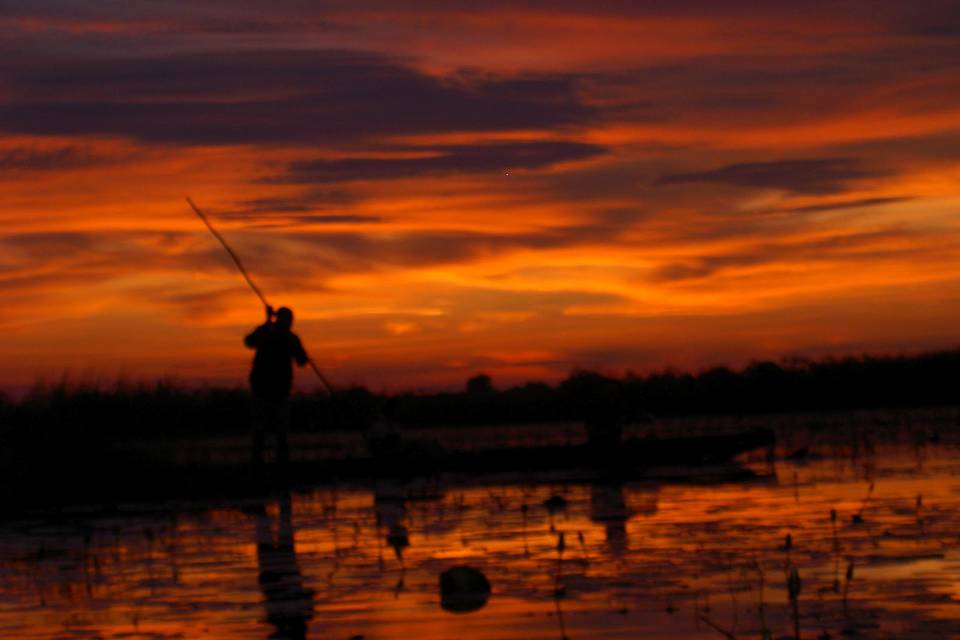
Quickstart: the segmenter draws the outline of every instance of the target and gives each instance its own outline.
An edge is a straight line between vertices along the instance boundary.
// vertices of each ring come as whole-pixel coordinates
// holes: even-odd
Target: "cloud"
[[[327,277],[439,265],[459,264],[521,250],[561,248],[612,238],[616,233],[603,227],[571,226],[519,234],[458,231],[426,231],[371,233],[319,229],[328,224],[370,224],[363,217],[302,216],[304,224],[314,224],[318,230],[285,232],[278,229],[267,232],[233,230],[228,241],[267,289],[287,287],[315,292],[326,288]],[[234,267],[220,247],[197,232],[155,232],[141,231],[19,233],[0,237],[0,250],[10,261],[0,267],[0,281],[8,281],[11,287],[25,279],[42,276],[46,284],[61,280],[64,287],[77,278],[86,278],[90,285],[118,278],[162,273],[187,277],[190,273],[233,274]]]
[[[704,182],[756,188],[779,189],[798,194],[812,195],[837,193],[846,189],[849,183],[859,180],[887,176],[889,172],[882,170],[866,168],[860,160],[853,158],[820,158],[734,164],[711,170],[667,175],[658,180],[656,184],[663,185]]]
[[[64,232],[19,233],[0,237],[0,244],[4,245],[9,252],[23,258],[32,259],[48,258],[90,251],[96,243],[96,235],[82,232]]]
[[[377,224],[383,222],[382,218],[377,216],[346,214],[330,215],[317,214],[311,215],[273,216],[263,221],[254,221],[247,225],[248,228],[273,229],[280,229],[292,226],[301,227],[315,225],[321,226],[326,225],[358,225]]]
[[[493,233],[458,231],[419,231],[403,233],[394,232],[386,235],[342,232],[285,235],[280,242],[258,242],[255,250],[267,265],[297,262],[333,272],[353,272],[368,271],[380,268],[416,267],[467,262],[519,250],[535,249],[552,249],[606,241],[615,237],[619,230],[602,226],[583,225],[555,228],[526,233]]]
[[[560,314],[572,306],[607,305],[626,302],[626,298],[616,293],[576,289],[577,283],[571,283],[569,288],[550,291],[543,291],[524,288],[504,289],[463,288],[452,308],[453,312],[465,317],[482,316],[484,312],[529,311],[535,323],[535,317]]]
[[[430,154],[424,157],[402,158],[378,158],[374,157],[300,161],[289,163],[283,175],[265,179],[266,183],[328,183],[361,180],[378,180],[399,179],[419,176],[470,173],[507,172],[514,170],[536,170],[560,163],[594,158],[604,152],[604,148],[597,145],[565,141],[517,142],[469,145],[441,146],[434,149],[412,148],[406,151]]]
[[[309,189],[299,194],[281,197],[264,197],[244,200],[237,203],[236,208],[218,212],[218,218],[246,221],[248,227],[265,228],[278,228],[293,225],[370,224],[377,224],[384,221],[383,217],[375,215],[348,213],[342,212],[359,200],[359,196],[344,190]]]
[[[106,309],[122,314],[156,310],[173,313],[177,323],[192,323],[224,319],[238,300],[246,300],[248,295],[233,265],[221,248],[198,234],[161,231],[106,231],[102,232],[66,232],[14,234],[0,237],[0,255],[9,256],[13,262],[0,265],[0,291],[14,297],[45,319],[96,314]],[[321,285],[312,285],[314,291],[322,290]]]
[[[519,251],[537,251],[611,242],[621,230],[589,225],[562,227],[524,233],[454,231],[444,230],[396,231],[325,230],[322,224],[307,230],[283,231],[285,224],[273,225],[270,233],[234,230],[227,239],[266,290],[281,288],[308,292],[330,287],[330,280],[347,275],[385,273],[400,277],[408,269],[447,266],[455,270],[473,262],[498,258]],[[196,270],[208,269],[214,272],[230,271],[226,255],[197,255],[195,248],[178,259],[189,264]],[[179,258],[153,258],[162,263]]]
[[[839,233],[819,239],[807,241],[786,239],[757,244],[723,255],[707,255],[666,264],[656,270],[653,279],[660,282],[677,282],[709,278],[724,270],[742,267],[783,264],[802,264],[808,268],[817,263],[840,262],[868,264],[891,259],[907,259],[921,252],[928,239],[922,234],[899,229],[888,229],[879,231],[855,233]],[[943,247],[948,253],[953,253],[953,247]]]
[[[20,233],[0,236],[0,249],[11,258],[11,263],[0,270],[0,277],[17,277],[21,274],[38,272],[58,274],[64,278],[81,276],[91,278],[91,282],[131,274],[144,274],[151,271],[183,271],[184,267],[198,269],[225,270],[232,268],[220,248],[196,243],[197,234],[162,231],[137,230],[92,232],[74,231]]]
[[[171,0],[161,3],[135,3],[106,0],[94,3],[85,3],[72,0],[4,0],[4,11],[12,17],[28,17],[82,21],[99,21],[112,20],[118,23],[162,17],[179,17],[187,24],[211,20],[218,29],[220,23],[245,25],[249,20],[270,25],[290,23],[294,29],[302,22],[361,9],[366,14],[390,13],[416,19],[428,15],[439,21],[445,16],[448,20],[463,19],[461,5],[444,0],[330,0],[321,4],[305,4],[300,0],[236,0],[230,3]],[[532,2],[519,3],[514,0],[491,0],[470,9],[470,16],[486,14],[502,15],[511,11],[555,16],[559,14],[630,18],[637,19],[653,17],[729,19],[738,21],[759,15],[781,19],[797,15],[809,17],[810,11],[805,11],[790,0],[772,0],[759,4],[751,0],[728,0],[720,5],[712,0],[685,0],[637,2],[633,0],[601,0],[585,5],[578,0],[557,0],[539,8]],[[953,0],[929,0],[917,6],[895,0],[846,0],[817,6],[816,15],[835,23],[839,31],[850,21],[885,24],[901,28],[948,22],[956,15],[957,9]],[[273,14],[265,15],[264,9],[271,9]],[[295,17],[284,18],[284,12]]]
[[[351,214],[342,214],[338,215],[304,215],[294,216],[293,220],[302,224],[370,224],[382,222],[382,218],[378,216]]]
[[[95,154],[89,150],[76,146],[65,146],[60,148],[48,149],[35,149],[23,147],[0,149],[0,172],[39,171],[53,171],[85,167],[104,163],[110,159]]]
[[[312,145],[348,140],[376,140],[388,136],[444,132],[549,129],[587,122],[595,112],[579,100],[574,77],[562,74],[523,74],[511,77],[476,75],[429,76],[389,56],[359,52],[290,50],[286,51],[237,51],[212,54],[176,54],[145,58],[121,59],[61,60],[8,71],[10,91],[18,99],[0,105],[0,129],[12,133],[74,135],[82,134],[119,135],[146,141],[192,144],[233,144],[276,143]]]
[[[857,209],[896,204],[911,201],[917,198],[913,196],[894,196],[892,197],[877,197],[835,202],[830,202],[819,204],[785,208],[775,210],[774,213],[815,213],[840,210]]]
[[[325,206],[340,206],[352,204],[357,201],[357,196],[345,190],[311,190],[300,193],[295,196],[277,197],[263,197],[245,200],[237,204],[238,210],[218,214],[227,217],[241,217],[251,215],[301,213],[310,212]]]
[[[78,287],[90,284],[89,275],[79,273],[21,273],[7,274],[10,269],[0,268],[0,292],[9,295],[16,295],[20,304],[26,300],[35,300],[45,293],[56,292],[67,287]]]

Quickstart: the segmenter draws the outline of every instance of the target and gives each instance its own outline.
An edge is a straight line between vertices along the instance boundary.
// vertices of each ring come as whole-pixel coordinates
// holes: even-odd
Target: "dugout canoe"
[[[451,452],[408,444],[384,450],[368,457],[326,461],[314,471],[325,477],[350,478],[405,475],[410,476],[440,473],[484,474],[535,471],[586,469],[625,473],[639,470],[673,466],[700,467],[727,462],[744,453],[773,447],[776,438],[772,430],[763,428],[734,433],[663,438],[654,437],[625,440],[614,445],[600,446],[588,444],[501,448]]]

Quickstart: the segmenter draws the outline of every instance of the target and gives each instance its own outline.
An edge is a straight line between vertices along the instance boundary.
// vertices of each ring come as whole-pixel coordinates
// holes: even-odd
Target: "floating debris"
[[[479,609],[486,605],[491,592],[490,583],[484,574],[479,570],[469,566],[462,565],[453,567],[443,572],[440,576],[439,582],[441,598],[441,606],[444,610],[456,613],[468,613]]]

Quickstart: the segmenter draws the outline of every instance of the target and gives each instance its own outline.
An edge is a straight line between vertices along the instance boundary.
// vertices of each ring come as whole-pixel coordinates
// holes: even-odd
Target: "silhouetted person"
[[[263,594],[267,621],[277,629],[269,638],[289,640],[305,640],[309,621],[313,618],[313,590],[304,586],[295,551],[290,495],[286,492],[278,501],[278,516],[275,524],[263,504],[258,504],[253,513],[256,519],[256,538],[259,585]]]
[[[252,458],[255,467],[263,463],[263,455],[265,431],[269,429],[275,433],[278,463],[287,464],[289,457],[287,434],[289,419],[289,407],[288,400],[293,378],[293,361],[302,366],[308,363],[309,359],[298,336],[292,332],[293,314],[289,308],[282,307],[275,312],[268,305],[266,322],[258,327],[245,338],[245,346],[256,350],[249,379],[255,397]]]

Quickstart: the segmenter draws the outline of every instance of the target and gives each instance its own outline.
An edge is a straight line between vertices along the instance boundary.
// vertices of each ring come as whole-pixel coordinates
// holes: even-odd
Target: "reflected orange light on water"
[[[691,482],[687,470],[668,471],[639,482],[509,479],[484,484],[452,478],[378,483],[375,488],[331,487],[233,502],[213,509],[126,507],[110,515],[78,514],[70,519],[37,517],[0,526],[0,628],[6,636],[28,639],[60,636],[261,638],[299,619],[311,637],[448,638],[481,639],[587,637],[711,638],[717,632],[705,621],[743,637],[758,637],[765,626],[777,637],[793,625],[783,576],[794,567],[803,579],[799,607],[804,634],[878,628],[883,637],[932,638],[960,624],[954,603],[960,596],[957,447],[952,438],[934,446],[909,434],[896,441],[872,441],[868,428],[853,427],[812,441],[815,453],[800,462],[750,463],[759,477],[718,480],[733,470],[698,470],[700,480]],[[454,614],[441,610],[437,576],[455,564],[482,570],[493,587],[487,604],[473,613]],[[791,430],[783,426],[783,452],[790,451]],[[917,434],[927,428],[918,413]]]

